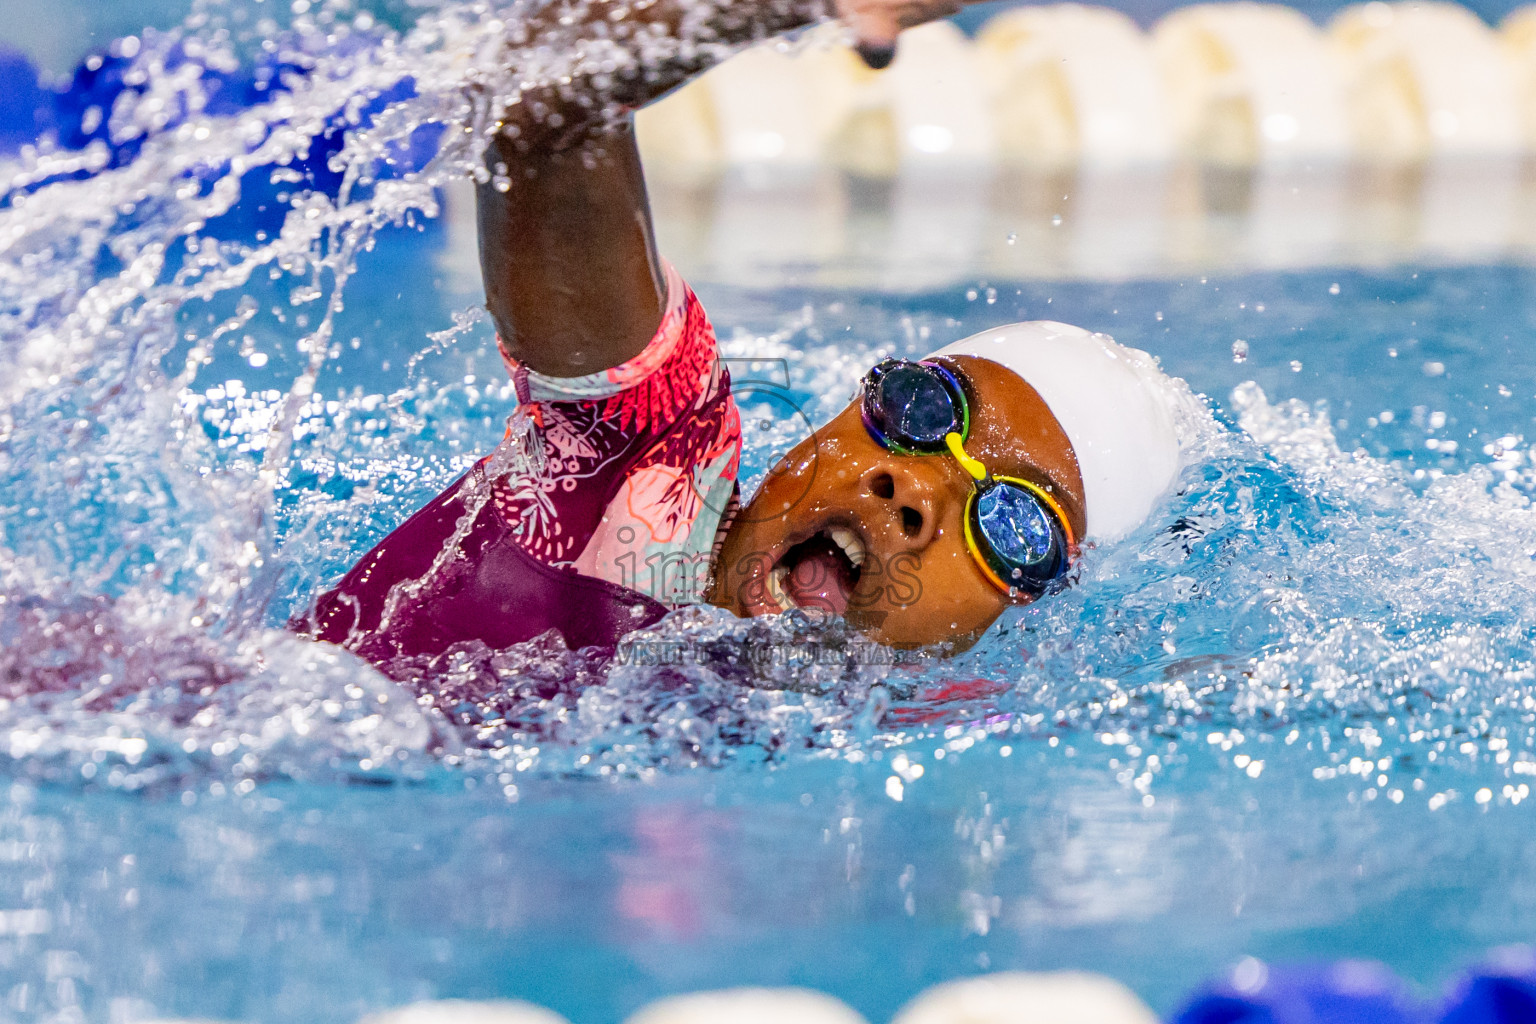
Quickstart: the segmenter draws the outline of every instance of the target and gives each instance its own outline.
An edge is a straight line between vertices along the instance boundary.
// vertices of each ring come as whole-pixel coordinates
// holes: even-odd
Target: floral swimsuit
[[[365,555],[334,589],[321,596],[303,628],[321,639],[342,643],[381,664],[402,656],[437,655],[456,643],[479,640],[496,649],[557,629],[570,647],[613,645],[623,634],[656,621],[668,608],[705,600],[714,550],[736,502],[741,440],[740,420],[712,327],[697,298],[672,267],[666,266],[667,309],[655,337],[639,355],[618,367],[579,378],[546,378],[507,358],[520,404],[510,420],[528,433],[511,429],[497,454],[483,461]],[[509,448],[533,458],[507,458]]]
[[[542,439],[547,465],[545,474],[509,474],[494,484],[495,505],[508,522],[521,527],[520,543],[533,556],[646,594],[668,605],[702,602],[717,532],[736,493],[742,428],[712,328],[697,298],[669,264],[667,312],[655,337],[639,355],[616,368],[578,378],[546,378],[507,358],[522,410],[528,410]]]

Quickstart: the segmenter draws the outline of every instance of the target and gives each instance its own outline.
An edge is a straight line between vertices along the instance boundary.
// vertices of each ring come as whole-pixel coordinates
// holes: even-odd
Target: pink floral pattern
[[[506,474],[493,483],[493,505],[526,552],[549,564],[570,567],[673,604],[700,602],[707,588],[710,556],[724,512],[735,498],[741,446],[741,424],[714,333],[698,299],[669,265],[667,311],[655,337],[639,355],[619,367],[578,378],[544,378],[505,356],[519,396],[519,411],[529,413],[545,462],[542,472],[526,470]]]

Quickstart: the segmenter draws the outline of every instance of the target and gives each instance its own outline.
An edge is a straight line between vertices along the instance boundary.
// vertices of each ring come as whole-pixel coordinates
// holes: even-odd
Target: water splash
[[[298,561],[322,550],[327,564],[347,559],[354,532],[390,522],[447,472],[464,470],[476,451],[444,436],[510,407],[510,385],[431,384],[417,370],[481,324],[468,314],[408,360],[406,386],[388,394],[323,386],[328,367],[340,355],[354,277],[385,231],[438,217],[441,187],[468,178],[502,187],[485,165],[486,138],[513,105],[583,77],[600,93],[619,71],[719,50],[702,21],[712,8],[696,4],[676,36],[617,27],[597,42],[529,41],[535,5],[428,4],[408,32],[391,33],[331,2],[291,21],[238,32],[247,4],[207,2],[175,33],[147,33],[90,62],[74,84],[83,104],[78,135],[30,149],[0,169],[0,337],[5,338],[0,407],[0,473],[8,499],[0,532],[0,611],[12,754],[39,772],[55,762],[95,780],[102,753],[118,759],[109,779],[144,786],[146,757],[160,776],[235,762],[245,775],[391,770],[412,756],[452,757],[461,734],[488,751],[517,748],[451,707],[476,665],[481,719],[498,707],[514,739],[526,732],[575,746],[620,726],[595,710],[575,732],[537,683],[549,663],[570,675],[561,692],[591,708],[627,701],[624,669],[604,669],[600,686],[572,652],[454,652],[448,663],[396,671],[404,686],[335,651],[307,647],[276,628],[314,583]],[[794,745],[779,735],[823,728],[815,710],[783,729],[756,723],[744,705],[732,726],[711,722],[735,744]],[[674,699],[665,744],[701,734]],[[513,460],[520,433],[512,423],[493,459]],[[251,103],[231,109],[228,96],[244,87]],[[652,684],[654,703],[673,690]]]
[[[1536,537],[1518,438],[1428,479],[1394,460],[1340,448],[1327,412],[1240,387],[1229,402],[1234,429],[1206,429],[1178,496],[1131,542],[1091,553],[1068,593],[1011,615],[972,652],[957,659],[893,656],[828,623],[794,618],[746,623],[703,609],[674,616],[607,657],[544,640],[503,652],[470,647],[380,674],[345,655],[290,638],[280,624],[374,539],[494,446],[513,397],[505,380],[483,381],[488,326],[471,315],[424,336],[402,369],[334,370],[362,338],[358,309],[376,301],[366,267],[390,231],[438,217],[440,188],[483,169],[483,131],[498,115],[487,94],[516,95],[599,57],[517,48],[518,9],[447,3],[428,7],[404,34],[346,22],[331,5],[281,31],[246,40],[286,73],[271,97],[232,114],[213,113],[213,83],[258,60],[209,5],[180,32],[147,38],[125,72],[132,80],[83,151],[38,150],[5,168],[0,220],[0,683],[13,770],[133,788],[211,777],[238,785],[272,776],[405,778],[460,765],[501,775],[627,775],[811,758],[858,760],[899,749],[901,787],[918,785],[914,766],[979,742],[1111,747],[1126,784],[1152,800],[1170,767],[1211,750],[1251,777],[1284,750],[1317,780],[1347,779],[1367,799],[1488,790],[1507,800],[1536,768],[1529,689],[1536,610],[1528,595]],[[947,316],[813,303],[724,343],[729,357],[791,360],[784,388],[814,422],[837,410],[862,368],[888,354],[920,355],[975,328]],[[769,417],[769,429],[748,435],[747,481],[762,473],[798,425]]]
[[[149,731],[171,715],[142,693],[179,686],[177,701],[206,698],[189,720],[240,722],[254,692],[300,719],[308,696],[341,710],[358,704],[349,687],[388,693],[374,672],[322,651],[299,655],[270,619],[291,550],[304,550],[321,513],[350,497],[349,476],[328,465],[334,501],[305,500],[305,484],[355,420],[363,433],[406,433],[434,398],[420,382],[390,396],[322,393],[321,375],[340,350],[337,330],[359,260],[387,229],[437,217],[441,185],[468,177],[485,179],[484,142],[504,103],[584,69],[590,55],[525,44],[523,7],[497,13],[487,4],[441,4],[423,11],[414,29],[398,35],[343,16],[348,4],[322,4],[281,31],[274,25],[242,40],[229,29],[244,5],[208,3],[177,32],[146,36],[89,65],[84,73],[119,76],[112,103],[83,110],[81,149],[45,145],[0,168],[0,335],[4,340],[0,408],[0,474],[7,499],[0,543],[7,676],[20,754],[74,748],[48,726],[65,693],[80,712],[118,706]],[[398,446],[372,452],[352,478],[419,477],[430,460],[412,461]],[[387,764],[397,749],[424,749],[419,729],[361,742],[362,761]],[[276,387],[248,389],[239,377],[207,385],[211,368],[228,364],[235,353],[253,368],[267,367]],[[229,113],[218,99],[251,66],[260,100]],[[269,757],[282,747],[265,730],[228,725],[219,733]],[[315,742],[317,763],[349,747],[346,725]],[[126,727],[82,714],[69,733],[93,735]],[[220,746],[190,729],[174,745],[193,750]],[[283,667],[313,682],[284,696]],[[39,692],[60,696],[46,708],[27,707]]]

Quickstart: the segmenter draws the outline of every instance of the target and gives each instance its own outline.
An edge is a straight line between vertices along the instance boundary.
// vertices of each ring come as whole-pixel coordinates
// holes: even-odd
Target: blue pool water
[[[281,631],[287,616],[499,437],[510,396],[473,288],[453,268],[433,189],[457,171],[447,156],[414,178],[360,184],[340,212],[316,199],[263,237],[218,207],[222,136],[171,138],[162,125],[134,163],[11,199],[0,219],[0,1013],[19,1020],[127,1021],[153,1014],[275,1022],[335,1021],[417,998],[519,995],[587,1024],[609,1023],[658,994],[724,985],[804,983],[841,996],[877,1023],[930,982],[989,969],[1078,967],[1122,978],[1161,1011],[1236,958],[1377,957],[1429,991],[1494,946],[1529,938],[1536,902],[1527,801],[1536,771],[1536,512],[1532,512],[1536,271],[1524,266],[1408,267],[1098,283],[977,281],[917,294],[695,282],[746,382],[747,473],[758,475],[801,427],[838,409],[865,366],[1021,317],[1066,319],[1154,351],[1213,408],[1177,494],[1128,542],[1089,553],[1075,588],[1009,617],[968,655],[892,663],[829,623],[735,621],[715,611],[675,615],[617,661],[536,644],[522,650],[466,652],[399,682]],[[420,89],[384,141],[407,139],[453,84],[430,50],[403,56]],[[330,65],[339,94],[400,72]]]
[[[322,678],[252,622],[220,636],[156,617],[142,655],[132,692],[11,703],[1,879],[5,998],[28,1020],[77,1004],[94,1020],[146,1005],[176,1015],[271,1020],[343,1020],[365,1008],[431,996],[523,995],[585,1022],[611,1021],[658,993],[749,982],[815,984],[880,1020],[928,982],[987,968],[1083,966],[1123,978],[1161,1009],[1242,953],[1281,959],[1369,955],[1430,986],[1492,946],[1526,937],[1534,901],[1521,768],[1532,763],[1532,521],[1526,463],[1512,455],[1536,408],[1525,340],[1536,282],[1528,268],[1481,267],[1089,284],[1016,283],[991,307],[958,289],[899,297],[700,288],[738,353],[788,352],[791,391],[815,416],[884,348],[910,352],[991,324],[1047,312],[1147,346],[1266,440],[1221,432],[1157,522],[1127,544],[1093,555],[1083,583],[952,662],[843,671],[767,666],[743,683],[698,668],[589,667],[585,693],[518,697],[519,684],[568,671],[529,653],[458,670],[460,684],[494,672],[510,696],[453,712],[464,727],[402,711],[367,735],[368,700],[410,697],[353,669]],[[465,453],[490,446],[506,404],[470,394],[499,364],[477,329],[419,363],[420,419],[328,418],[297,455],[312,472],[282,491],[281,596],[261,619],[272,626],[454,472],[454,439]],[[430,331],[450,325],[456,298],[432,289],[432,241],[398,234],[361,265],[358,282],[399,292],[354,302],[366,347],[344,350],[332,383],[359,409],[399,384]],[[135,611],[97,605],[41,641],[12,588],[5,618],[12,681],[92,657],[85,622],[126,630]],[[18,553],[41,543],[24,503],[44,501],[57,469],[8,461],[7,547]],[[107,561],[110,505],[70,498],[79,568]],[[1003,693],[929,706],[908,698],[922,680],[975,678],[1003,683]],[[211,364],[209,380],[244,379],[249,394],[282,379],[283,351],[263,369]],[[743,634],[716,618],[661,627],[664,639]],[[239,649],[266,644],[280,667],[253,670]],[[884,721],[866,714],[874,684],[894,698]],[[155,528],[181,544],[192,528],[172,516]],[[138,454],[112,480],[158,468]],[[249,456],[209,446],[209,457],[233,467]],[[235,679],[205,696],[195,690],[221,671]],[[70,601],[119,592],[110,578]]]

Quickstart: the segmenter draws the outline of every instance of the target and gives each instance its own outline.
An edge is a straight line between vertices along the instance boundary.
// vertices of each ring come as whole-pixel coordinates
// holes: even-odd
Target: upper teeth
[[[854,567],[861,567],[866,557],[866,550],[859,536],[850,529],[843,527],[832,527],[827,532],[831,539],[838,545]]]
[[[867,553],[862,541],[853,530],[843,527],[831,527],[824,532],[843,552],[854,567],[861,567],[866,559]],[[781,611],[789,611],[797,607],[787,594],[786,584],[791,571],[787,566],[779,565],[769,572],[765,580],[765,588],[769,599],[777,605]]]
[[[770,571],[765,580],[768,597],[778,605],[781,611],[789,611],[795,607],[784,589],[784,583],[788,575],[788,567],[780,566]]]

